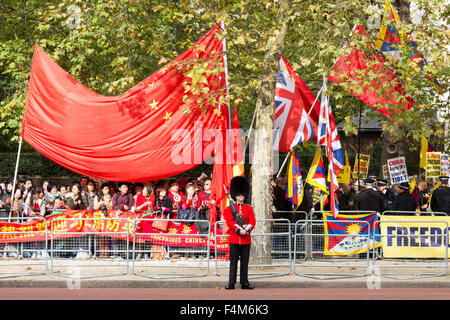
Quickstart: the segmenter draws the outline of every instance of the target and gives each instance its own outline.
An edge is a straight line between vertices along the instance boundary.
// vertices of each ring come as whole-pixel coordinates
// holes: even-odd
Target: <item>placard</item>
[[[353,172],[353,178],[356,180],[361,180],[366,179],[368,175],[369,166],[370,162],[370,155],[362,154],[357,154],[355,160],[355,162]],[[359,171],[358,168],[358,161],[359,163]]]
[[[383,174],[383,178],[384,180],[388,180],[388,172],[387,165],[383,165],[382,168]]]
[[[450,175],[449,174],[449,162],[448,155],[446,154],[441,154],[441,175],[446,176]]]
[[[439,152],[427,152],[426,155],[426,178],[438,178],[441,174],[441,153]]]
[[[351,167],[349,166],[343,166],[341,170],[337,176],[337,179],[338,183],[349,184],[350,184]]]
[[[387,165],[390,178],[390,183],[393,184],[398,184],[404,182],[408,182],[408,177],[406,163],[405,157],[397,157],[399,158],[395,158],[387,160]]]

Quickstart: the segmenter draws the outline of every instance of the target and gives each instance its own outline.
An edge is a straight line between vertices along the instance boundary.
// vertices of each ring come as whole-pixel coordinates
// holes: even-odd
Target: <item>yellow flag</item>
[[[420,168],[426,169],[426,154],[428,150],[428,143],[427,139],[423,136],[421,138],[420,161]]]

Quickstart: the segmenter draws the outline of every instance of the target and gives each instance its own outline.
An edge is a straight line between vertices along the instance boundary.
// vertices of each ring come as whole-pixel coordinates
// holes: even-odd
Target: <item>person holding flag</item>
[[[311,210],[312,206],[312,197],[310,192],[304,186],[300,169],[300,165],[296,151],[294,149],[290,156],[290,161],[287,170],[287,184],[286,189],[285,198],[292,203],[292,208],[293,212],[290,220],[294,223],[299,220],[303,220],[306,219],[305,212],[307,213]]]

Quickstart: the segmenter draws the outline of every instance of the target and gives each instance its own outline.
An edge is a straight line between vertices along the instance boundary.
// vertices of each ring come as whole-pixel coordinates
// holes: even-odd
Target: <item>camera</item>
[[[107,209],[105,205],[104,205],[100,207],[100,209],[106,218],[107,217],[108,217]]]

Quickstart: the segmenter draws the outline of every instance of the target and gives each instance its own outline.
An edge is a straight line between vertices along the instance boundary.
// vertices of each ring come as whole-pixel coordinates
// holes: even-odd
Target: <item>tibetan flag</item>
[[[354,255],[362,253],[382,245],[379,228],[378,227],[376,213],[357,215],[340,215],[336,218],[331,214],[323,213],[324,227],[324,232],[327,236],[325,237],[324,254],[327,255]]]
[[[419,196],[419,192],[417,184],[416,177],[413,177],[413,178],[410,183],[410,193],[413,195],[417,205],[417,207],[420,207]]]
[[[363,51],[349,45],[347,46],[348,54],[339,57],[329,74],[328,79],[343,87],[348,92],[369,105],[390,119],[395,120],[395,114],[400,113],[413,107],[413,99],[407,96],[405,91],[401,83],[394,72],[388,66],[385,59],[381,54],[377,54],[377,50],[373,48],[365,31],[361,26],[355,26],[352,35],[353,38],[358,38],[366,44],[368,50]],[[367,76],[370,70],[375,77],[369,79]]]
[[[420,168],[426,169],[426,153],[429,152],[434,152],[434,150],[431,145],[428,141],[423,135],[421,138],[421,142],[420,161]]]
[[[322,156],[321,152],[320,147],[317,147],[315,155],[310,169],[308,173],[308,175],[306,179],[306,183],[310,183],[309,184],[318,188],[322,191],[326,193],[328,193],[327,187],[326,184],[326,173],[324,168]]]
[[[285,198],[291,202],[294,210],[298,207],[301,203],[303,199],[303,184],[299,160],[295,149],[290,155],[289,164],[287,170],[287,184]]]
[[[327,204],[329,203],[328,194],[324,194],[321,199],[320,202],[320,211],[324,211]]]
[[[231,140],[232,138],[233,152],[233,176],[244,176],[244,161],[242,143],[239,120],[237,109],[237,104],[236,102],[234,113],[232,127],[232,135]]]
[[[415,63],[417,71],[421,74],[442,94],[443,94],[442,86],[435,80],[433,81],[431,77],[423,74],[423,68],[427,63],[423,55],[418,49],[418,47],[411,34],[405,35],[401,25],[402,25],[401,21],[395,9],[390,2],[390,0],[385,0],[385,9],[376,45],[377,49],[395,64],[397,64],[402,58],[402,46],[405,45],[407,49],[407,55],[405,58],[410,60]]]

